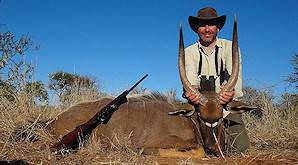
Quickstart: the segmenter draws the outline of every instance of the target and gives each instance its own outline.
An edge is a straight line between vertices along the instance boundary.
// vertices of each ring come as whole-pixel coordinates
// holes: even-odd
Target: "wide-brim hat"
[[[218,16],[216,11],[215,9],[210,7],[206,7],[199,10],[196,17],[192,16],[189,16],[189,24],[192,29],[196,34],[197,32],[198,27],[203,26],[207,24],[210,24],[215,25],[221,30],[225,23],[226,19],[226,15]]]

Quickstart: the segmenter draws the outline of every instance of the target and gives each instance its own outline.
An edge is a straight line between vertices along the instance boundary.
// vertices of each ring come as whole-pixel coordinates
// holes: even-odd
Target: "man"
[[[232,68],[232,42],[228,40],[218,38],[217,36],[219,31],[221,30],[225,23],[226,15],[218,16],[216,10],[210,7],[206,7],[199,10],[196,17],[189,16],[189,24],[193,31],[198,34],[199,39],[197,43],[191,45],[185,49],[185,65],[187,77],[192,86],[199,86],[203,78],[205,80],[212,76],[215,80],[215,90],[218,94],[229,78]],[[233,126],[227,126],[226,131],[228,131],[227,140],[227,149],[241,152],[245,150],[249,147],[249,140],[245,130],[241,114],[229,114],[228,111],[224,110],[224,115],[225,119],[238,123]],[[230,92],[221,92],[220,97],[220,103],[224,105],[233,100],[240,100],[243,95],[242,86],[241,59],[238,78],[234,91]],[[185,92],[184,97],[188,99],[193,104],[199,104],[201,98],[195,92]]]

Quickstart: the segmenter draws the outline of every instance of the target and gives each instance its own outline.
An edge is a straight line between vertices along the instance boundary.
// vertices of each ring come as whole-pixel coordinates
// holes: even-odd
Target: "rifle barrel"
[[[131,91],[141,82],[149,75],[147,74],[141,78],[137,83],[128,90],[128,93]]]

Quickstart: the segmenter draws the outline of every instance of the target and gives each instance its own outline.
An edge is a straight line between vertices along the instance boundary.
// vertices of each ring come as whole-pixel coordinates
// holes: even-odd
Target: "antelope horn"
[[[224,86],[223,91],[232,91],[234,88],[236,84],[238,78],[239,70],[239,56],[238,43],[237,26],[237,22],[236,17],[235,15],[234,20],[233,34],[232,49],[232,72],[230,77],[226,85]]]
[[[192,86],[188,80],[186,75],[185,64],[185,54],[183,38],[182,27],[182,25],[180,25],[180,30],[179,47],[179,53],[178,62],[180,78],[181,81],[185,91],[190,92],[195,92],[198,96],[199,94],[200,99],[200,103],[201,105],[205,105],[207,102],[207,100],[205,96],[204,96]]]

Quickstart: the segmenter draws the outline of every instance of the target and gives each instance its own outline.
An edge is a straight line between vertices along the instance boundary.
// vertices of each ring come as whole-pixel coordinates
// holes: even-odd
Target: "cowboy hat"
[[[226,18],[226,15],[218,16],[217,17],[217,13],[215,9],[210,7],[206,7],[199,10],[196,17],[192,16],[189,16],[189,24],[193,31],[197,33],[197,30],[199,26],[204,26],[205,24],[209,24],[216,25],[219,29],[220,31],[223,26],[224,26]]]

